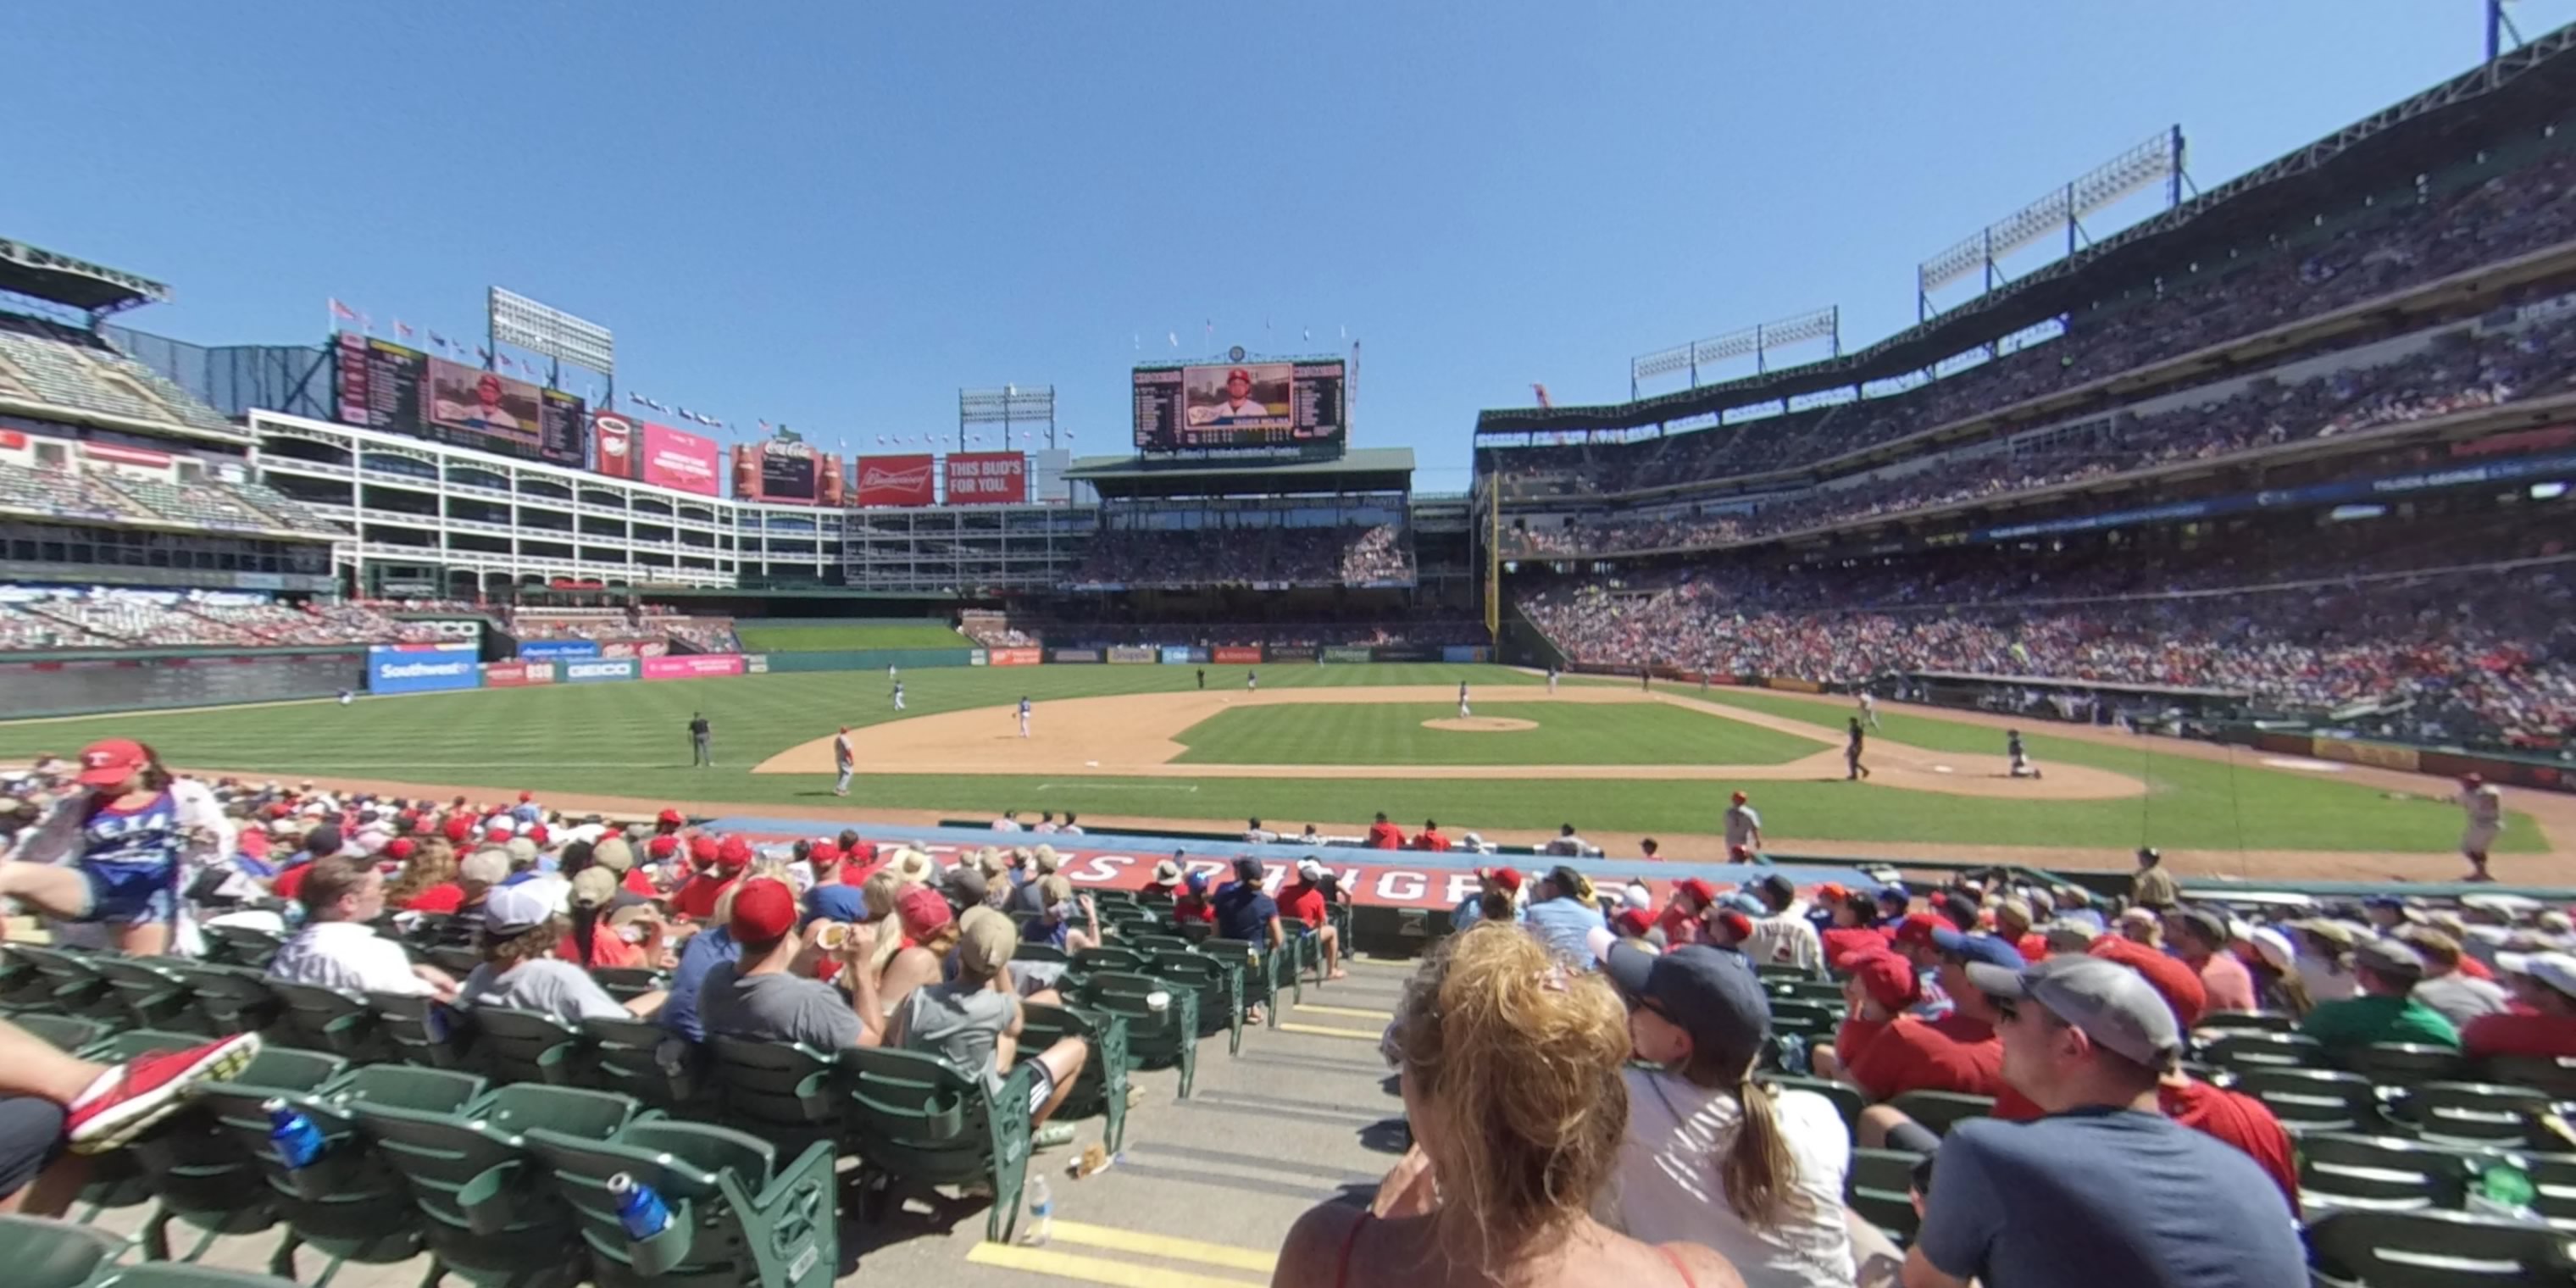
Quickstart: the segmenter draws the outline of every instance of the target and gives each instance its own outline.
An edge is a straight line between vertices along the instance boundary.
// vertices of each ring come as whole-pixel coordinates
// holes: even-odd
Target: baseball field
[[[1732,790],[1747,790],[1766,821],[1766,850],[1818,856],[1972,858],[2104,867],[2151,843],[2188,870],[2246,875],[2445,879],[2456,875],[2460,814],[2441,779],[2051,723],[2023,730],[2040,779],[2008,777],[2000,718],[1882,705],[1866,754],[1868,781],[1846,782],[1842,751],[1850,701],[1763,691],[1569,680],[1551,697],[1541,677],[1491,665],[1301,663],[1260,666],[1257,692],[1240,666],[1209,666],[1204,691],[1188,666],[1064,666],[906,670],[907,711],[893,711],[884,672],[800,673],[689,681],[546,686],[98,717],[0,723],[0,760],[70,752],[99,736],[139,737],[183,769],[467,792],[534,789],[559,806],[757,805],[773,813],[918,822],[1005,810],[1078,812],[1089,825],[1176,824],[1238,828],[1251,816],[1283,831],[1357,832],[1380,809],[1410,829],[1427,819],[1503,841],[1535,840],[1567,822],[1617,854],[1654,835],[1668,856],[1718,858],[1717,822]],[[2504,880],[2558,880],[2557,852],[2576,851],[2571,798],[2522,791],[2497,853]],[[848,799],[832,797],[830,739],[842,724],[854,728],[860,769]],[[717,768],[692,769],[685,725],[699,711],[713,723]],[[1015,711],[1024,695],[1034,706],[1029,737],[1021,738]],[[1470,684],[1472,714],[1459,720],[1459,682]]]

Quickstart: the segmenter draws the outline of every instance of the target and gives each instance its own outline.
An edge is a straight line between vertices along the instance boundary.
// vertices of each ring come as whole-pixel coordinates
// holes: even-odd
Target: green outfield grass
[[[830,735],[836,723],[870,726],[892,719],[882,672],[831,672],[678,682],[575,685],[365,699],[347,710],[328,702],[0,724],[0,759],[69,752],[100,736],[141,737],[184,766],[607,794],[677,801],[834,805],[827,776],[750,775],[750,766],[783,749]],[[1773,781],[1748,785],[1773,834],[1828,840],[2053,846],[2358,850],[2449,853],[2458,833],[2458,810],[2427,800],[2392,800],[2357,784],[2261,768],[2250,754],[2230,764],[2034,734],[2028,744],[2041,763],[2084,762],[2143,776],[2152,788],[2142,799],[2038,803],[1948,796],[1832,781]],[[1258,815],[1273,824],[1358,823],[1381,809],[1409,823],[1436,816],[1449,828],[1549,828],[1570,821],[1604,844],[1625,845],[1641,834],[1715,832],[1732,783],[1525,778],[1407,781],[1393,768],[1380,780],[885,776],[857,781],[849,806],[987,813],[1010,807],[1221,820]],[[1028,694],[1039,706],[1041,735],[1051,699],[1193,688],[1193,667],[1144,666],[907,669],[908,715],[1006,704]],[[1474,683],[1478,691],[1540,682],[1507,669],[1451,664],[1279,664],[1260,667],[1263,688]],[[2001,752],[1997,730],[1890,712],[1881,737],[1933,749]],[[1848,709],[1721,688],[1711,698],[1835,730]],[[686,723],[695,709],[711,718],[720,769],[687,769]],[[2535,828],[2517,816],[2498,849],[2509,854],[2539,851]],[[1245,667],[1209,666],[1209,688],[1241,688]],[[1602,707],[1605,716],[1652,719],[1643,708]],[[1474,734],[1478,746],[1510,744],[1513,734]],[[1521,714],[1529,704],[1496,704],[1493,714]]]
[[[789,652],[877,649],[910,649],[973,648],[973,641],[945,624],[930,622],[914,624],[791,625],[765,626],[747,622],[737,622],[737,634],[748,652]]]
[[[1456,716],[1455,703],[1333,704],[1244,707],[1225,711],[1186,730],[1178,740],[1189,748],[1180,763],[1438,765],[1780,764],[1830,749],[1826,745],[1751,725],[1670,706],[1509,702],[1491,704],[1478,714],[1532,720],[1538,728],[1518,731],[1475,732],[1426,729],[1422,722]]]

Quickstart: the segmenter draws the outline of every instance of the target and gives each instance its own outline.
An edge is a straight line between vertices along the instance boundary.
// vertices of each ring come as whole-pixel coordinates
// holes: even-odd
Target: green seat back
[[[2194,1036],[2243,1031],[2277,1033],[2295,1032],[2298,1024],[2297,1018],[2284,1012],[2266,1011],[2211,1011],[2200,1014],[2194,1026]]]
[[[1082,997],[1084,1005],[1126,1018],[1127,1050],[1135,1068],[1177,1067],[1181,1072],[1179,1096],[1187,1099],[1194,1081],[1195,1049],[1198,1033],[1198,994],[1194,989],[1151,975],[1128,972],[1102,972],[1086,982]]]
[[[256,968],[167,958],[162,965],[187,983],[191,1002],[203,1018],[203,1030],[210,1034],[267,1031],[278,1022],[284,1004]]]
[[[1015,947],[1012,960],[1025,962],[1048,963],[1068,963],[1073,959],[1065,950],[1050,944],[1023,939]]]
[[[469,1014],[474,1025],[477,1061],[497,1082],[526,1082],[560,1086],[584,1085],[591,1081],[580,1031],[568,1022],[547,1012],[485,1006],[473,1008]]]
[[[1776,1075],[1766,1079],[1781,1091],[1802,1090],[1823,1096],[1834,1105],[1848,1128],[1855,1128],[1861,1112],[1866,1105],[1864,1094],[1849,1084],[1828,1079],[1800,1076]]]
[[[294,1281],[260,1273],[163,1262],[148,1262],[115,1269],[94,1282],[92,1288],[296,1288]]]
[[[2233,1089],[2259,1099],[2285,1127],[2298,1132],[2368,1132],[2381,1123],[2376,1094],[2369,1080],[2356,1074],[2320,1069],[2258,1067],[2238,1073]]]
[[[2396,1138],[2325,1132],[2303,1134],[2298,1143],[2301,1207],[2312,1220],[2328,1211],[2346,1208],[2393,1211],[2433,1208],[2457,1209],[2463,1204],[2470,1180],[2471,1162],[2465,1155]]]
[[[2534,1088],[2558,1100],[2576,1100],[2576,1057],[2497,1056],[2488,1058],[2473,1071],[2480,1082]]]
[[[280,1036],[293,1045],[341,1056],[361,1065],[395,1060],[397,1048],[383,1035],[374,1013],[362,996],[325,987],[271,979],[268,984],[282,1005]]]
[[[1089,1052],[1071,1088],[1051,1118],[1064,1121],[1100,1116],[1106,1120],[1106,1146],[1113,1154],[1123,1147],[1123,1128],[1127,1105],[1131,1061],[1126,1048],[1127,1022],[1123,1016],[1080,1008],[1023,1002],[1019,1044],[1020,1059],[1025,1062],[1063,1038],[1080,1038]]]
[[[466,1070],[472,1067],[471,1051],[474,1028],[466,1017],[454,1013],[428,996],[372,992],[366,995],[368,1004],[376,1013],[380,1030],[404,1063],[445,1070]]]
[[[2309,1223],[2308,1236],[2312,1267],[2326,1275],[2367,1284],[2371,1288],[2474,1288],[2477,1284],[2502,1288],[2566,1283],[2571,1271],[2560,1233],[2547,1227],[2457,1212],[2429,1211],[2396,1212],[2349,1210],[2329,1213]]]
[[[603,1286],[676,1284],[754,1288],[825,1288],[839,1271],[833,1154],[828,1146],[816,1145],[782,1166],[769,1142],[710,1124],[642,1118],[608,1141],[590,1140],[536,1127],[525,1134],[528,1150],[542,1162],[546,1177],[575,1214]],[[621,1172],[654,1189],[674,1211],[675,1226],[685,1228],[687,1249],[657,1275],[639,1274],[607,1182]]]
[[[708,1041],[719,1102],[726,1125],[795,1151],[819,1142],[842,1140],[844,1129],[844,1091],[837,1054],[827,1054],[796,1043],[769,1043],[716,1035]]]
[[[2433,1082],[2416,1087],[2407,1099],[2407,1109],[2421,1139],[2435,1144],[2516,1149],[2564,1149],[2541,1125],[2541,1118],[2552,1110],[2551,1098],[2537,1089],[2473,1083]]]
[[[631,1096],[648,1106],[671,1112],[699,1105],[710,1094],[705,1055],[699,1046],[676,1038],[653,1023],[638,1019],[592,1018],[582,1022],[581,1031],[590,1052],[593,1073],[603,1088]]]
[[[0,1214],[0,1265],[8,1266],[7,1281],[14,1288],[80,1288],[91,1280],[91,1276],[120,1252],[124,1243],[114,1235],[88,1226],[41,1218]]]
[[[2218,1033],[2199,1046],[2198,1059],[2217,1068],[2243,1072],[2266,1068],[2326,1068],[2322,1045],[2313,1039],[2296,1033],[2278,1033],[2255,1030],[2231,1030]]]
[[[48,1008],[62,1013],[125,1022],[126,1010],[114,990],[92,965],[89,953],[13,942],[10,953],[31,965],[48,991],[43,1001]]]
[[[1030,1155],[1030,1091],[1035,1081],[1026,1061],[1013,1069],[998,1094],[937,1056],[905,1050],[858,1049],[845,1056],[850,1075],[849,1113],[858,1152],[868,1170],[906,1188],[986,1182],[994,1189],[994,1207],[988,1215],[988,1238],[1006,1238],[1014,1221]]]
[[[1925,1155],[1901,1150],[1854,1148],[1846,1181],[1846,1203],[1851,1210],[1895,1238],[1906,1239],[1912,1236],[1920,1222],[1911,1200],[1913,1172]]]
[[[2425,1044],[2380,1043],[2367,1046],[2349,1056],[2347,1061],[2352,1068],[2383,1087],[2406,1087],[2423,1083],[2456,1079],[2466,1073],[2465,1060],[2456,1049]]]
[[[211,950],[210,959],[222,964],[242,967],[255,971],[265,970],[283,944],[283,937],[271,931],[249,926],[225,925],[210,925],[203,928]]]
[[[1995,1102],[1992,1097],[1937,1091],[1912,1091],[1895,1096],[1888,1104],[1927,1129],[1944,1135],[1954,1123],[1965,1119],[1990,1115]]]
[[[13,1024],[62,1051],[76,1054],[107,1036],[114,1028],[106,1021],[59,1014],[29,1013],[12,1017]]]
[[[1129,971],[1141,969],[1147,959],[1144,954],[1130,948],[1104,946],[1085,949],[1071,957],[1073,965],[1089,974],[1104,971]]]
[[[96,954],[88,962],[105,981],[137,1027],[184,1031],[210,1037],[214,1032],[195,1005],[191,989],[181,976],[156,959],[131,958],[112,954]]]

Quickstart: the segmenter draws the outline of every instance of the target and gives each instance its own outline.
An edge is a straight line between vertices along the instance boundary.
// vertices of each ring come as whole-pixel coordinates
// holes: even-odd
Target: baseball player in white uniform
[[[1555,665],[1551,664],[1547,670],[1546,681],[1548,694],[1552,697],[1556,695],[1558,686],[1559,672]]]
[[[891,694],[893,709],[900,712],[905,710],[905,701],[903,684],[898,680],[894,682]]]
[[[1873,731],[1879,730],[1880,726],[1876,714],[1874,696],[1864,688],[1858,695],[1858,705],[1861,719]]]
[[[1761,818],[1751,806],[1746,792],[1738,791],[1732,794],[1732,803],[1722,818],[1729,862],[1750,862],[1761,845]]]
[[[2459,801],[2464,811],[2466,825],[2459,845],[2472,866],[2470,881],[2489,881],[2493,879],[2488,870],[2488,852],[2505,823],[2500,788],[2484,781],[2480,774],[2470,773],[2462,777]]]
[[[1247,670],[1247,692],[1257,691],[1257,670]]]
[[[1459,718],[1463,720],[1470,718],[1471,714],[1468,682],[1462,681],[1459,687],[1458,704]]]
[[[854,773],[854,747],[851,740],[849,727],[842,725],[834,738],[832,748],[838,778],[833,794],[837,796],[846,796]]]
[[[1030,736],[1031,704],[1027,697],[1023,696],[1018,705],[1017,713],[1019,732],[1019,736],[1025,739]]]

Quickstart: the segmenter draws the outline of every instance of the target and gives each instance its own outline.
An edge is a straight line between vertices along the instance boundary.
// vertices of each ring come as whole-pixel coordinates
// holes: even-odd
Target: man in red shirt
[[[1911,964],[1894,954],[1872,954],[1855,959],[1846,989],[1849,1012],[1830,1047],[1817,1047],[1811,1057],[1817,1073],[1854,1085],[1872,1100],[1885,1100],[1909,1091],[1928,1090],[1995,1096],[2000,1090],[2000,1046],[1990,1031],[1982,1040],[1964,1041],[1905,1011],[1920,999],[1919,983]],[[1865,1113],[1858,1143],[1874,1147],[1885,1142],[1886,1120],[1875,1125]]]
[[[1327,902],[1321,885],[1324,869],[1317,859],[1310,857],[1298,860],[1295,870],[1296,881],[1282,885],[1275,900],[1281,917],[1302,920],[1320,940],[1327,980],[1339,980],[1348,977],[1340,966],[1337,928],[1330,921]]]
[[[1411,842],[1410,848],[1418,851],[1435,852],[1446,852],[1453,848],[1449,839],[1441,833],[1435,820],[1426,820],[1423,830]]]
[[[693,873],[670,898],[675,915],[705,921],[713,916],[717,903],[738,878],[749,857],[748,845],[737,838],[727,837],[721,843],[712,836],[701,834],[689,840],[689,854]]]
[[[1184,893],[1175,900],[1173,913],[1176,926],[1183,927],[1196,924],[1213,927],[1215,920],[1213,905],[1208,896],[1209,876],[1205,871],[1194,870],[1187,872],[1183,882]]]
[[[1674,882],[1672,896],[1655,923],[1664,930],[1666,951],[1702,941],[1702,917],[1718,899],[1714,887],[1704,879],[1693,877]]]
[[[2496,960],[2514,994],[2517,1010],[2474,1018],[2462,1031],[2462,1052],[2473,1061],[2499,1057],[2576,1057],[2576,956],[2555,953],[2498,953]]]
[[[676,835],[685,825],[685,817],[675,808],[665,808],[658,813],[656,821],[656,835]]]
[[[2200,976],[2204,995],[2204,1010],[2251,1011],[2259,1009],[2250,972],[2228,947],[2233,937],[2226,917],[2203,907],[2170,911],[2165,918],[2165,937],[2177,956]]]
[[[1373,849],[1394,850],[1403,848],[1405,839],[1400,828],[1392,824],[1384,812],[1378,812],[1367,834],[1366,846]]]

